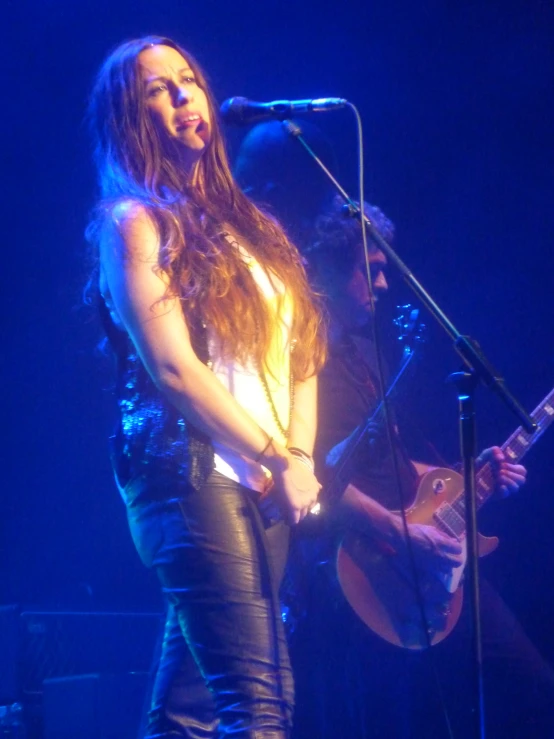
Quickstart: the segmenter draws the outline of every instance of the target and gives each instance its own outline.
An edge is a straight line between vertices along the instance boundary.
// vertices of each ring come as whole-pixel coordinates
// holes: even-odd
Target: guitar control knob
[[[438,495],[444,492],[446,487],[445,481],[443,479],[439,478],[434,481],[432,486],[434,494]]]

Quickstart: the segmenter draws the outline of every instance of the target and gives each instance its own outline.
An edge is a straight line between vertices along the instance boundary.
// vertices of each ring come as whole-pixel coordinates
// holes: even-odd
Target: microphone
[[[243,97],[233,97],[224,101],[220,108],[220,114],[223,121],[231,125],[246,125],[266,120],[283,120],[297,114],[326,111],[341,108],[348,104],[347,99],[337,98],[323,98],[291,101],[287,100],[281,100],[265,103],[255,102]]]

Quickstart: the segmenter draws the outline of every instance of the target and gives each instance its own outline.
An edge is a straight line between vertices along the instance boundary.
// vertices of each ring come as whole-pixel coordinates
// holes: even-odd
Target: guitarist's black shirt
[[[332,477],[332,470],[327,463],[330,459],[329,452],[372,415],[378,403],[379,391],[375,346],[370,336],[346,334],[331,343],[329,360],[319,376],[318,385],[318,436],[315,453],[316,464],[319,476],[324,480]],[[366,438],[362,441],[353,457],[348,478],[354,485],[389,509],[400,509],[400,500],[392,456],[382,416],[380,413]],[[394,439],[402,497],[405,506],[409,506],[415,494],[417,475],[410,461],[408,453],[396,430],[396,420],[393,412]]]

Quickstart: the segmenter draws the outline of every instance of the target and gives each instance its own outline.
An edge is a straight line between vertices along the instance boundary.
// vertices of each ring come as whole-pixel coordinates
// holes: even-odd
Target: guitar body
[[[376,546],[368,537],[355,533],[349,533],[342,539],[337,556],[337,575],[342,590],[349,604],[364,623],[379,636],[395,646],[416,650],[437,644],[449,635],[459,619],[463,600],[463,587],[461,583],[464,565],[455,569],[449,577],[420,577],[420,588],[430,640],[426,636],[411,568],[398,564],[395,553]],[[437,517],[447,504],[453,504],[463,490],[463,477],[448,468],[435,468],[421,477],[414,503],[406,512],[407,522],[437,526]],[[497,537],[485,537],[478,534],[479,556],[486,556],[498,546]],[[461,542],[465,542],[465,537],[460,537]]]
[[[415,650],[439,643],[450,633],[458,621],[462,606],[463,594],[462,578],[466,560],[448,576],[421,574],[416,589],[412,569],[397,554],[378,546],[367,537],[351,532],[342,539],[337,556],[337,572],[339,583],[348,602],[363,622],[379,636],[394,645]],[[415,501],[406,513],[407,522],[434,526],[455,536],[465,549],[465,509],[463,477],[448,468],[435,468],[427,472],[420,479]],[[506,458],[513,464],[517,464],[554,421],[554,389],[548,393],[531,414],[536,426],[531,432],[518,427],[501,447]],[[481,507],[494,494],[495,480],[490,463],[486,463],[476,475],[477,507]],[[486,556],[498,546],[498,538],[478,535],[478,556]],[[425,619],[421,618],[420,593]]]

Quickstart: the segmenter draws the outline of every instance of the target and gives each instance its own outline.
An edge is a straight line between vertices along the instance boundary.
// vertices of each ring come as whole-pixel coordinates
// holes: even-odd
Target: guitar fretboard
[[[519,427],[501,447],[508,460],[513,463],[518,463],[554,420],[554,388],[543,400],[531,414],[532,418],[537,424],[537,428],[534,432],[530,433]],[[465,500],[463,490],[450,505],[446,505],[444,510],[440,511],[438,518],[444,523],[446,529],[458,536],[462,536],[465,532]],[[495,486],[491,463],[486,463],[479,471],[476,476],[476,504],[478,511],[494,492]]]

